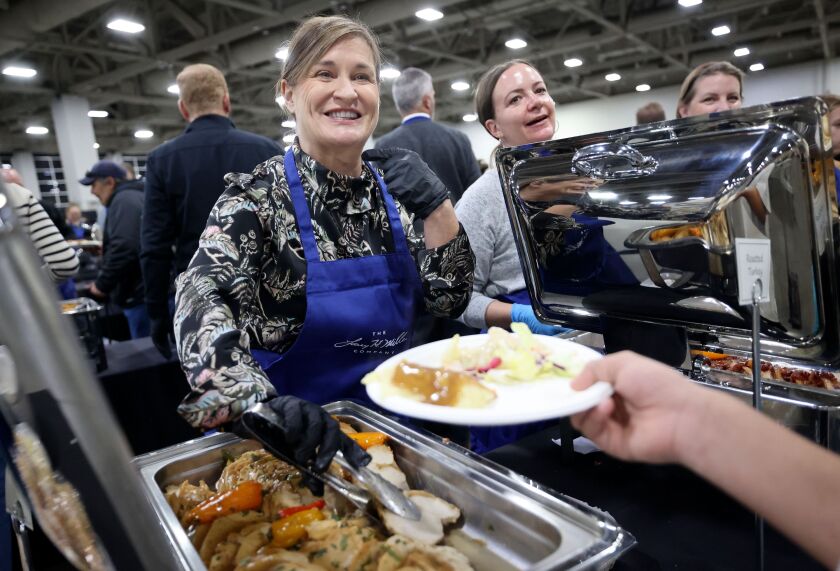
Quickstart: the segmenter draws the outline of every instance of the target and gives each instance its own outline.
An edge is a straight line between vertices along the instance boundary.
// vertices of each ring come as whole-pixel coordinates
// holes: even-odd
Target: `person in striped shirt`
[[[19,174],[12,169],[2,169],[5,186],[11,204],[15,209],[16,215],[22,226],[29,235],[39,255],[44,263],[43,267],[50,279],[56,283],[64,281],[75,276],[79,269],[79,262],[76,252],[72,249],[34,196],[31,191],[22,186]]]

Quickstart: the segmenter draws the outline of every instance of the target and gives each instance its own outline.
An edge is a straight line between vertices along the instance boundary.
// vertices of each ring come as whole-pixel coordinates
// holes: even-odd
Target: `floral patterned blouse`
[[[245,409],[276,394],[273,386],[249,352],[255,346],[279,353],[286,351],[298,337],[306,312],[306,265],[281,155],[258,165],[251,174],[230,173],[226,177],[227,188],[214,205],[190,266],[177,278],[177,307],[174,321],[179,357],[192,389],[179,407],[179,413],[195,427],[210,428],[234,419]],[[311,216],[320,258],[324,261],[367,256],[394,251],[390,225],[374,175],[365,165],[362,176],[355,178],[331,172],[303,152],[296,142],[288,152],[294,153]],[[425,309],[435,317],[458,317],[466,308],[472,288],[474,258],[462,226],[454,239],[438,248],[425,249],[423,237],[413,230],[412,218],[395,199],[405,233],[423,285]]]

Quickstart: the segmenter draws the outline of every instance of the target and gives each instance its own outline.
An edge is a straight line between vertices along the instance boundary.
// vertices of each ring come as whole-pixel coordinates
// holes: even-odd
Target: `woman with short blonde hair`
[[[457,317],[467,304],[472,284],[473,260],[467,237],[457,220],[446,189],[416,154],[397,149],[361,152],[379,120],[381,59],[376,39],[363,24],[342,16],[314,17],[302,23],[290,40],[288,58],[277,87],[296,123],[297,138],[285,154],[256,166],[252,173],[227,175],[228,187],[213,208],[195,257],[179,279],[175,328],[181,362],[193,389],[178,409],[194,426],[210,428],[235,419],[252,405],[265,400],[285,424],[278,434],[300,462],[313,462],[315,471],[325,470],[337,449],[342,449],[352,464],[364,463],[367,455],[339,432],[338,424],[317,405],[350,397],[366,398],[359,380],[387,358],[409,347],[415,311],[424,310],[441,317]],[[424,235],[415,234],[412,224],[415,215],[424,220]],[[370,163],[377,160],[384,174]]]

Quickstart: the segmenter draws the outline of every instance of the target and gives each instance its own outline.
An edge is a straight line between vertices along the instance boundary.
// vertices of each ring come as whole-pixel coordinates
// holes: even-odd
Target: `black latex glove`
[[[279,396],[266,403],[282,421],[281,425],[274,424],[260,431],[259,439],[264,440],[269,439],[270,446],[316,472],[324,472],[329,466],[336,452],[340,450],[348,462],[355,467],[360,467],[369,463],[371,458],[358,444],[341,432],[339,425],[324,409],[314,403],[292,396]],[[315,495],[323,495],[323,482],[304,475],[303,482]],[[258,436],[246,430],[244,436],[251,438]],[[234,430],[241,433],[242,427],[235,425]]]
[[[362,158],[367,161],[377,161],[384,174],[384,179],[390,193],[410,212],[422,220],[426,218],[450,196],[446,187],[418,154],[413,151],[399,148],[368,149],[362,153]]]
[[[168,360],[172,357],[172,350],[170,340],[173,336],[172,329],[172,321],[168,318],[150,318],[151,337],[155,346],[164,358]]]

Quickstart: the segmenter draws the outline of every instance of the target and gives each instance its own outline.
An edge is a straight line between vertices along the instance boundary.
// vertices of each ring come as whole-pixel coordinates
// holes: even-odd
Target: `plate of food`
[[[487,334],[454,337],[410,349],[385,361],[363,379],[368,395],[374,403],[390,411],[416,418],[451,424],[481,426],[518,424],[567,416],[592,408],[612,394],[612,386],[605,382],[599,382],[582,391],[573,390],[570,382],[588,362],[601,357],[598,352],[568,340],[531,333],[525,324],[513,324],[513,332],[491,327]]]

